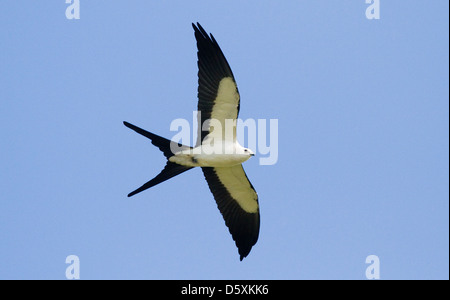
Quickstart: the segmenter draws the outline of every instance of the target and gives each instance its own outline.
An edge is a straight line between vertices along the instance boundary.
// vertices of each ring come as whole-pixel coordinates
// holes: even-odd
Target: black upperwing
[[[241,164],[230,167],[223,167],[219,168],[205,167],[202,168],[206,180],[207,180],[209,187],[215,198],[217,205],[236,244],[241,260],[248,255],[252,247],[256,244],[259,235],[260,219],[258,199],[258,195],[247,177]]]
[[[237,119],[240,106],[240,98],[236,83],[231,69],[221,49],[211,33],[210,37],[198,22],[197,25],[193,24],[198,51],[197,53],[198,61],[198,111],[202,114],[198,119],[198,139],[196,145],[200,145],[203,140],[210,132],[208,123],[206,121],[212,118],[218,120],[222,123],[222,130],[225,129],[224,119]],[[205,130],[202,130],[202,125]]]
[[[230,119],[234,121],[238,118],[240,106],[240,96],[233,73],[221,49],[212,34],[208,35],[198,22],[197,26],[193,24],[198,51],[198,110],[201,115],[198,119],[199,136],[196,146],[202,144],[207,136],[225,139],[229,138],[225,133],[225,120]],[[241,260],[248,255],[253,246],[258,241],[260,222],[258,196],[243,169],[242,164],[230,167],[203,167],[202,170],[219,209],[238,249]],[[214,130],[214,123],[206,123],[210,118],[221,122],[222,132]],[[236,128],[234,124],[233,133],[233,139],[236,139]]]

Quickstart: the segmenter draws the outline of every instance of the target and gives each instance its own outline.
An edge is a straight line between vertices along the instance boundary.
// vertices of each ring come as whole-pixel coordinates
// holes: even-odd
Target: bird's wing
[[[198,108],[199,114],[198,118],[199,126],[199,133],[197,141],[197,146],[203,142],[206,136],[209,138],[236,139],[236,120],[238,116],[240,98],[236,82],[230,67],[225,57],[213,35],[208,36],[205,30],[197,22],[197,26],[193,24],[198,51],[197,55],[198,57]],[[225,126],[233,126],[232,137],[230,133],[225,134]],[[220,130],[213,130],[219,126],[216,122],[220,124]],[[225,122],[226,119],[231,120],[227,124]],[[207,121],[213,119],[213,121]]]
[[[241,260],[248,255],[253,245],[255,245],[258,239],[260,222],[258,196],[252,185],[248,179],[241,164],[230,167],[202,167],[203,172],[210,189],[214,196],[218,207],[235,242],[239,252]]]

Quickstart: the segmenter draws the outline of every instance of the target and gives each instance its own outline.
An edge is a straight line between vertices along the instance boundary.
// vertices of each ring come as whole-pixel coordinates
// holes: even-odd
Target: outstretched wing
[[[239,252],[241,260],[248,255],[253,245],[255,245],[258,239],[260,223],[259,207],[257,194],[247,177],[241,164],[230,167],[224,167],[220,168],[206,167],[202,168],[205,177],[210,189],[214,196],[218,207],[235,242]]]
[[[238,116],[240,98],[236,82],[230,67],[224,55],[212,34],[209,36],[198,22],[197,25],[193,24],[198,51],[197,55],[198,57],[198,109],[199,113],[198,120],[199,124],[198,128],[199,132],[198,136],[197,145],[200,145],[208,134],[210,138],[218,138],[225,139],[225,119],[236,120]],[[209,122],[210,118],[216,120],[221,124],[221,130],[214,130],[214,123]],[[234,123],[233,134],[233,140],[236,136],[236,127]]]

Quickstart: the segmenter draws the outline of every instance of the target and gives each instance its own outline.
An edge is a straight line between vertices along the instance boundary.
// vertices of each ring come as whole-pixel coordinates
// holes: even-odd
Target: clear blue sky
[[[80,1],[80,20],[67,20],[65,1],[17,1],[3,1],[0,10],[0,279],[65,279],[66,257],[72,254],[79,256],[81,279],[365,279],[366,256],[377,255],[380,259],[380,279],[449,279],[449,2],[444,0],[424,1],[381,0],[380,20],[367,20],[365,1],[232,1]],[[242,262],[200,170],[192,170],[129,199],[125,195],[158,173],[165,163],[163,155],[146,139],[121,124],[125,120],[168,138],[175,134],[169,127],[173,118],[191,119],[197,104],[196,46],[191,22],[198,22],[218,40],[235,74],[241,96],[241,119],[279,119],[279,157],[276,165],[260,167],[256,156],[243,165],[260,198],[261,230],[258,243]]]

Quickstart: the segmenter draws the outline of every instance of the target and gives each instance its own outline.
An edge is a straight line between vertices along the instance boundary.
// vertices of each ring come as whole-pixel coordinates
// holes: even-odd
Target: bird
[[[197,46],[198,84],[197,97],[198,95],[197,115],[199,132],[195,147],[183,145],[152,133],[125,121],[123,122],[125,126],[150,139],[153,145],[159,148],[168,161],[162,171],[152,179],[130,193],[128,197],[135,195],[171,178],[196,167],[201,168],[208,185],[238,250],[241,262],[248,255],[258,239],[260,228],[260,217],[258,195],[243,169],[242,163],[255,155],[253,151],[240,145],[236,138],[236,122],[240,108],[240,96],[235,79],[229,64],[216,40],[212,34],[208,35],[202,26],[198,23],[192,23]],[[232,125],[232,134],[225,132]]]

